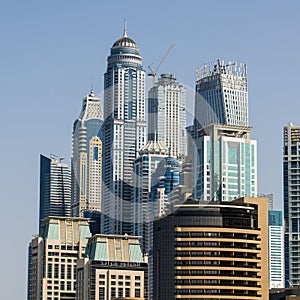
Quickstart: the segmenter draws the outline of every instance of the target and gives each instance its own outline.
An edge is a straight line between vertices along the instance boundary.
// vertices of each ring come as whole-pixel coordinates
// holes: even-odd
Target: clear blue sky
[[[252,137],[258,141],[259,193],[274,193],[276,208],[280,208],[282,200],[282,127],[289,121],[300,124],[299,74],[300,66],[300,31],[300,1],[146,1],[65,1],[17,1],[11,0],[2,2],[0,13],[0,69],[1,129],[0,133],[1,147],[1,205],[2,209],[0,258],[1,262],[0,299],[20,300],[25,298],[26,290],[27,247],[32,235],[37,232],[38,217],[39,167],[39,154],[54,153],[65,157],[68,164],[70,160],[72,123],[80,112],[82,99],[93,85],[96,93],[100,94],[103,88],[103,76],[110,47],[122,35],[123,18],[127,19],[127,34],[136,41],[143,55],[145,68],[152,63],[156,66],[170,45],[174,47],[159,71],[175,73],[179,81],[194,89],[195,67],[218,58],[247,63],[248,67],[250,123],[253,128]]]

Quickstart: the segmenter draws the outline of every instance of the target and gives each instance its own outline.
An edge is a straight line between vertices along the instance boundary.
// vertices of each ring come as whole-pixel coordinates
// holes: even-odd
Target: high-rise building
[[[190,161],[184,161],[181,166],[181,170],[179,174],[179,181],[178,185],[175,186],[171,192],[170,197],[170,201],[172,205],[185,203],[186,201],[192,197],[192,162]]]
[[[154,140],[156,139],[163,142],[170,151],[171,156],[182,159],[186,156],[187,152],[186,133],[186,91],[185,87],[177,82],[175,75],[169,74],[162,74],[155,86],[150,89],[148,100],[148,140]]]
[[[158,165],[156,170],[152,176],[152,182],[150,198],[152,206],[151,213],[152,211],[152,220],[159,218],[166,214],[170,204],[171,193],[174,188],[179,184],[179,176],[181,169],[181,165],[179,161],[175,158],[170,156],[166,156]]]
[[[163,159],[167,157],[168,151],[165,145],[158,141],[154,140],[148,142],[139,152],[139,157],[135,160],[134,167],[134,185],[135,189],[134,196],[134,204],[133,208],[134,218],[134,230],[133,234],[137,236],[142,236],[142,248],[143,252],[149,252],[149,232],[152,220],[150,212],[151,212],[152,206],[150,195],[152,185],[152,181],[151,179],[159,164]]]
[[[77,260],[83,257],[88,238],[91,236],[89,228],[88,219],[80,218],[49,217],[43,220],[40,234],[32,239],[29,246],[28,275],[28,300],[57,300],[55,299],[66,300],[76,300],[76,266]]]
[[[71,217],[71,173],[67,165],[61,162],[62,159],[52,155],[50,158],[40,155],[40,198],[39,217],[39,221],[40,227],[43,219],[50,216],[60,216]]]
[[[135,159],[138,157],[138,151],[145,145],[146,141],[145,100],[145,72],[142,65],[142,59],[139,49],[134,41],[128,37],[124,28],[123,36],[114,43],[111,49],[108,58],[107,70],[104,76],[104,122],[103,126],[104,142],[104,163],[103,170],[104,180],[103,211],[107,217],[104,226],[104,232],[112,234],[130,234],[133,230],[132,226],[133,220],[132,208],[133,202],[133,167]]]
[[[77,271],[78,275],[77,282],[77,290],[76,300],[97,300],[126,299],[147,299],[147,258],[142,255],[139,241],[139,237],[124,235],[106,235],[98,234],[89,239],[84,258],[77,261]]]
[[[184,204],[179,205],[175,211],[164,218],[154,221],[154,300],[186,298],[191,300],[202,299],[268,299],[268,217],[267,200],[263,198],[241,198],[228,203],[188,201]]]
[[[196,70],[196,86],[195,109],[195,125],[196,129],[203,128],[212,124],[222,124],[238,126],[248,126],[248,98],[247,69],[245,64],[240,64],[238,67],[237,63],[231,62],[225,65],[224,61],[217,60],[216,62],[212,62],[204,65]]]
[[[71,162],[72,164],[72,216],[76,217],[83,216],[83,210],[101,210],[102,184],[102,151],[101,128],[103,121],[100,98],[95,96],[92,89],[88,96],[83,99],[82,109],[78,119],[74,122],[73,129],[73,150]]]
[[[250,139],[250,128],[245,126],[215,125],[211,125],[198,130],[198,137],[196,141],[197,149],[197,162],[195,163],[198,167],[193,169],[193,178],[194,196],[196,199],[203,200],[228,201],[245,196],[253,197],[257,196],[257,156],[256,141]]]
[[[269,210],[268,216],[269,234],[269,289],[278,288],[284,288],[285,286],[284,281],[285,283],[284,268],[284,232],[282,211],[273,210]]]
[[[294,126],[291,122],[288,125],[284,127],[284,133],[283,164],[283,180],[284,214],[285,240],[285,283],[286,287],[291,285],[295,286],[300,284],[300,262],[299,258],[300,254],[300,211],[298,209],[300,198],[300,175],[298,175],[300,172],[300,126]]]

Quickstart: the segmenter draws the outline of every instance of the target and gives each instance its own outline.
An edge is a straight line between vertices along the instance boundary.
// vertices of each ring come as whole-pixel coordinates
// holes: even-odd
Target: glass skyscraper
[[[155,172],[152,176],[152,181],[151,194],[150,196],[152,204],[152,211],[153,215],[152,219],[159,218],[165,215],[169,207],[171,194],[172,190],[179,184],[179,174],[181,170],[181,165],[179,161],[175,158],[168,156],[159,163]]]
[[[100,98],[95,96],[92,89],[88,96],[83,99],[82,108],[79,118],[75,120],[73,127],[73,150],[71,162],[72,164],[72,216],[76,217],[83,216],[83,211],[88,210],[94,210],[101,211],[102,183],[102,151],[101,128],[103,121]]]
[[[248,124],[248,94],[247,69],[245,64],[238,64],[234,62],[224,63],[224,61],[217,60],[216,62],[205,64],[196,71],[196,85],[195,108],[194,128],[190,128],[189,148],[189,154],[197,167],[193,169],[193,194],[196,199],[201,200],[228,201],[241,197],[248,196],[252,197],[257,196],[257,158],[256,141],[250,139],[250,128]]]
[[[42,220],[47,217],[52,216],[56,216],[69,217],[71,214],[71,173],[67,165],[62,163],[59,158],[53,156],[49,158],[40,154],[40,197],[39,218],[39,222],[41,227]]]
[[[128,234],[132,233],[133,227],[133,216],[132,212],[133,198],[133,164],[138,155],[138,151],[145,145],[146,139],[145,100],[145,72],[142,65],[142,59],[139,49],[134,41],[128,37],[124,28],[123,36],[114,43],[111,49],[108,58],[107,70],[104,76],[104,117],[105,121],[103,126],[104,142],[104,163],[103,170],[104,180],[103,211],[106,216],[104,224],[104,232],[113,234]]]
[[[253,197],[257,196],[257,156],[256,141],[250,139],[250,127],[218,125],[212,125],[200,130],[199,131],[197,141],[197,168],[194,168],[193,173],[194,195],[197,200],[230,201],[243,196]]]
[[[162,74],[155,86],[150,89],[148,101],[148,140],[153,140],[155,139],[163,142],[170,151],[171,156],[182,159],[187,155],[186,142],[186,91],[185,87],[177,82],[175,75],[169,74]]]
[[[291,122],[288,125],[284,127],[284,134],[283,165],[283,187],[284,207],[285,247],[285,284],[287,287],[293,285],[295,286],[300,284],[300,233],[300,212],[299,208],[300,198],[300,126],[294,126]]]
[[[142,248],[144,252],[149,252],[150,247],[149,243],[150,229],[150,224],[153,220],[151,217],[151,211],[152,207],[150,199],[150,194],[152,186],[152,176],[155,172],[159,164],[163,159],[167,157],[168,150],[164,144],[158,141],[149,141],[139,152],[139,157],[135,160],[134,167],[134,185],[135,189],[134,194],[134,205],[133,209],[134,217],[134,230],[133,234],[137,236],[142,236]]]

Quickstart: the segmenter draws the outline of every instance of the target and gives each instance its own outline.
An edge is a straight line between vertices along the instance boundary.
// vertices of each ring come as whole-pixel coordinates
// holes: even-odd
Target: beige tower
[[[266,198],[251,198],[247,197],[225,203],[190,201],[178,206],[176,211],[164,218],[154,222],[154,300],[169,299],[187,299],[191,300],[202,299],[229,299],[233,300],[242,299],[260,299],[267,300],[269,296],[268,283],[268,202]]]
[[[139,237],[123,235],[100,235],[95,235],[89,240],[86,251],[85,258],[78,260],[77,265],[77,272],[78,276],[77,283],[77,300],[100,300],[123,299],[144,299],[144,295],[147,291],[147,264],[146,260],[142,255],[139,239]]]
[[[77,260],[83,256],[88,238],[91,236],[89,228],[88,219],[80,218],[49,217],[43,220],[40,235],[32,239],[29,246],[28,279],[28,300],[66,300],[75,299],[76,267]]]

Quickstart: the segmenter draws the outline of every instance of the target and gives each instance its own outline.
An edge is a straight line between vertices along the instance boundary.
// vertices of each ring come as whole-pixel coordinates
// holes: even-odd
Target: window
[[[117,288],[113,287],[111,289],[111,298],[115,298],[116,296],[116,289]]]
[[[123,297],[123,288],[118,288],[118,297]]]
[[[100,287],[99,290],[99,300],[105,300],[105,288],[104,287]]]
[[[135,297],[138,298],[140,297],[140,289],[135,289]]]

